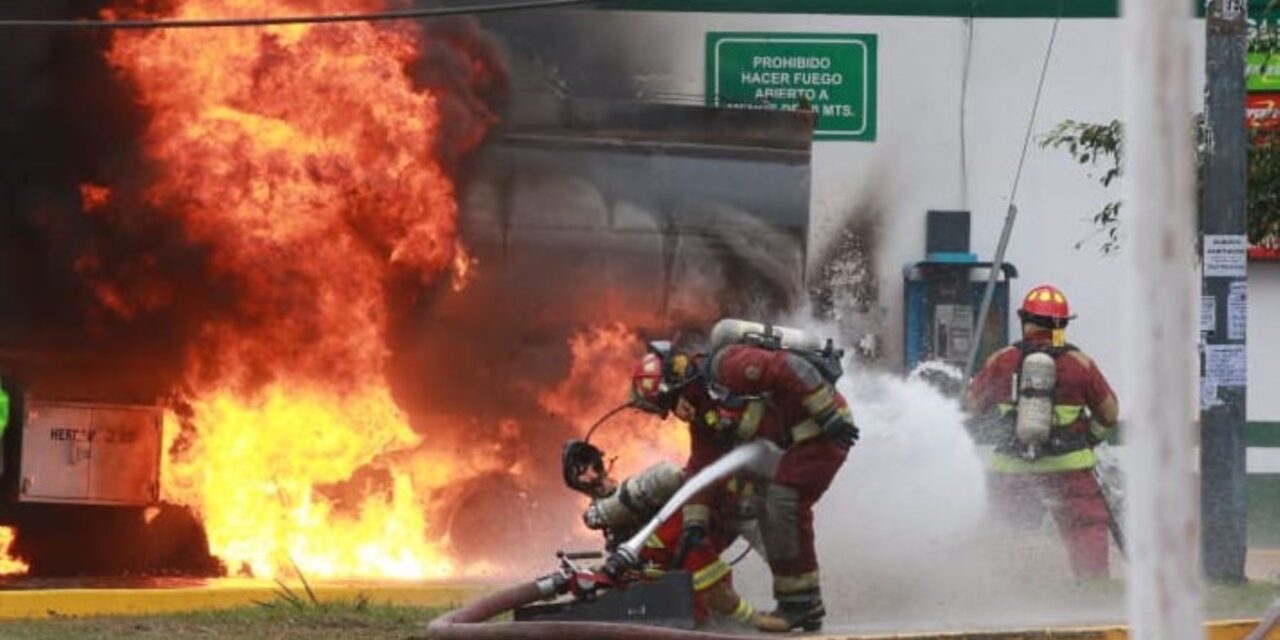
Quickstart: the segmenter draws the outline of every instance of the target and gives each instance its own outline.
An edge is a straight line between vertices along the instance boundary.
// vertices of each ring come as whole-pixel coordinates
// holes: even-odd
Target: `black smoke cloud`
[[[0,103],[0,368],[56,395],[144,401],[171,392],[181,380],[203,327],[209,324],[251,325],[255,315],[238,307],[237,281],[210,268],[210,248],[189,241],[179,218],[154,209],[141,197],[153,171],[137,144],[147,125],[147,112],[138,106],[130,85],[104,60],[111,32],[91,30],[59,31],[29,29],[4,32],[0,38],[0,89],[8,98]],[[463,173],[468,154],[479,146],[507,100],[507,72],[499,52],[474,21],[462,18],[423,23],[426,45],[411,72],[420,85],[437,89],[444,122],[434,154],[452,171]],[[92,19],[113,2],[106,0],[21,0],[2,4],[0,18]],[[390,285],[387,304],[399,318],[424,295],[413,277]],[[79,192],[84,183],[111,187],[112,195],[106,206],[86,213]],[[127,15],[163,15],[165,2],[140,1],[128,9]]]
[[[147,121],[128,89],[108,67],[102,55],[111,37],[106,31],[7,30],[0,39],[0,89],[8,98],[0,103],[0,359],[1,366],[58,395],[156,395],[180,371],[183,347],[197,333],[199,324],[229,292],[207,274],[205,249],[186,242],[178,224],[143,205],[139,193],[148,173],[136,142]],[[4,3],[0,16],[11,18],[88,19],[96,16],[107,3],[101,0],[24,0]],[[80,184],[110,185],[115,193],[107,206],[89,215],[81,209]],[[60,380],[67,369],[76,369],[76,380]],[[79,366],[67,367],[65,357],[72,357]],[[104,294],[114,301],[110,306],[101,302]]]

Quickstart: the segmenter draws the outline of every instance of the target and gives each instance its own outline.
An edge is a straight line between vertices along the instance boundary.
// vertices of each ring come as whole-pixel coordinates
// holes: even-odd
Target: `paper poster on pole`
[[[1244,345],[1205,345],[1205,379],[1212,382],[1216,387],[1244,387],[1247,379],[1246,355]]]
[[[1247,281],[1237,281],[1230,284],[1227,302],[1228,340],[1244,340],[1246,335],[1248,306],[1247,299]]]
[[[1201,410],[1206,410],[1224,404],[1219,398],[1217,384],[1212,380],[1205,378],[1201,380],[1200,406]]]
[[[1201,295],[1200,306],[1199,325],[1201,333],[1213,333],[1216,329],[1216,300],[1214,296],[1208,295]]]
[[[1247,238],[1243,235],[1204,235],[1203,240],[1203,276],[1208,277],[1245,277],[1247,273]]]

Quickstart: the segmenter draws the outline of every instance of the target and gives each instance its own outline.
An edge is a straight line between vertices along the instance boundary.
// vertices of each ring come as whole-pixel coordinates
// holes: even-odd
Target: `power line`
[[[1050,61],[1053,53],[1066,0],[1059,0],[1058,14],[1054,22],[1045,54],[1034,99],[1025,134],[1019,161],[1009,197],[1006,217],[990,269],[990,274],[984,290],[974,331],[977,337],[973,340],[966,368],[966,378],[971,378],[977,365],[977,360],[988,315],[990,311],[995,288],[1003,266],[1004,256],[1017,215],[1016,197],[1043,92]]]
[[[525,0],[517,2],[511,2],[365,13],[245,18],[199,19],[68,20],[15,19],[0,19],[0,29],[115,30],[219,28],[274,26],[283,25],[387,21],[438,17],[454,15],[491,13],[549,8],[595,3],[595,0]]]

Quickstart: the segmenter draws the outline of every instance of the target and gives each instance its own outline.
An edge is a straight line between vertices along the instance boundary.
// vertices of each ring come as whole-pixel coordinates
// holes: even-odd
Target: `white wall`
[[[861,202],[878,198],[885,223],[878,264],[883,322],[880,330],[891,361],[900,362],[902,315],[901,265],[923,258],[926,209],[970,209],[973,213],[972,248],[983,260],[991,258],[999,235],[1046,48],[1054,23],[1053,19],[977,19],[973,24],[971,69],[965,110],[967,169],[961,166],[960,101],[968,23],[959,18],[750,14],[622,13],[587,18],[630,35],[622,40],[647,92],[700,98],[704,95],[705,36],[708,31],[878,33],[878,133],[875,142],[816,142],[813,155],[811,247],[819,250],[848,212]],[[1107,190],[1064,153],[1031,147],[1016,200],[1021,214],[1006,258],[1021,270],[1013,296],[1041,282],[1051,282],[1065,289],[1078,316],[1069,337],[1096,358],[1124,401],[1126,376],[1141,374],[1122,370],[1119,317],[1123,258],[1101,256],[1096,239],[1075,247],[1095,231],[1090,215],[1119,194],[1118,184]],[[1040,135],[1065,118],[1101,123],[1120,117],[1121,21],[1114,19],[1064,19],[1060,24],[1034,132]],[[1280,361],[1267,355],[1280,341],[1280,323],[1262,320],[1280,318],[1280,266],[1251,267],[1250,390],[1258,391],[1268,380],[1280,383]],[[1199,110],[1203,69],[1203,21],[1187,23],[1194,35],[1192,104]],[[1280,393],[1261,399],[1256,392],[1250,400],[1250,418],[1280,420]]]
[[[1264,421],[1280,421],[1280,333],[1280,262],[1265,263],[1253,262],[1249,266],[1248,283],[1249,309],[1247,331],[1249,344],[1247,361],[1249,381],[1247,403],[1247,416],[1249,420]]]

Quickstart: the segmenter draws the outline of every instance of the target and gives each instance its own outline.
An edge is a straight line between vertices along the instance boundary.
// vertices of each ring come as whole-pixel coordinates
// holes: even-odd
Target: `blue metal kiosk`
[[[964,370],[975,338],[975,324],[984,289],[992,268],[992,262],[978,262],[977,256],[969,251],[969,211],[929,211],[927,216],[926,259],[904,266],[905,367],[909,371],[923,361],[942,361]],[[1017,276],[1017,268],[1005,262],[996,286],[991,310],[980,334],[979,364],[993,352],[1009,343],[1009,282]]]

